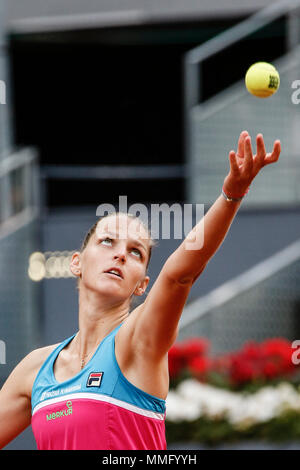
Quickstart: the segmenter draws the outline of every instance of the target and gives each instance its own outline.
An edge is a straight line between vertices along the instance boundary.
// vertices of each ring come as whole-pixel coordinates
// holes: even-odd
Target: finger
[[[246,136],[245,138],[244,145],[244,161],[245,159],[244,166],[244,170],[247,172],[252,172],[253,164],[253,155],[252,151],[251,140],[250,136]]]
[[[276,140],[274,143],[272,153],[267,154],[267,155],[264,160],[264,163],[265,165],[276,162],[279,158],[279,156],[281,152],[281,144],[280,140]]]
[[[264,142],[263,137],[262,133],[258,134],[256,138],[257,150],[257,160],[260,167],[262,167],[264,164],[264,160],[266,156],[266,151]]]
[[[239,139],[238,144],[237,154],[238,156],[243,158],[244,156],[244,144],[245,138],[249,135],[248,132],[249,131],[244,130],[246,131],[241,132]]]
[[[232,149],[229,153],[229,158],[231,170],[233,174],[235,174],[239,173],[239,167],[237,163],[236,156],[235,152]]]

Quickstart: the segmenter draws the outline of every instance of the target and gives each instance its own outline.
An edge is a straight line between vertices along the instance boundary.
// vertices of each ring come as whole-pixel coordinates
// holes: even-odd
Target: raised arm
[[[192,230],[180,245],[167,260],[141,308],[141,312],[137,318],[136,335],[136,340],[149,344],[149,351],[159,358],[167,352],[176,339],[180,317],[192,285],[202,272],[210,259],[216,252],[222,243],[229,229],[240,206],[241,201],[229,201],[221,194],[205,215]],[[262,134],[258,134],[256,139],[257,149],[257,154],[253,156],[250,136],[247,131],[243,131],[239,136],[237,153],[233,150],[229,152],[230,171],[224,180],[223,188],[224,192],[228,197],[236,199],[244,196],[255,177],[263,167],[278,160],[281,149],[280,140],[275,141],[272,152],[266,153],[264,142]]]

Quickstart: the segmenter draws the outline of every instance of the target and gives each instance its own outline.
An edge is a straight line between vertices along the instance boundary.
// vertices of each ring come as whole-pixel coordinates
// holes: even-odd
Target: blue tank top
[[[54,363],[60,352],[75,336],[75,334],[58,345],[50,354],[40,369],[34,382],[31,399],[32,411],[32,429],[39,449],[115,449],[119,450],[124,449],[166,449],[164,421],[166,408],[164,400],[147,393],[133,385],[127,380],[121,371],[115,356],[115,336],[121,324],[102,340],[91,359],[81,371],[71,378],[59,383],[54,376]]]

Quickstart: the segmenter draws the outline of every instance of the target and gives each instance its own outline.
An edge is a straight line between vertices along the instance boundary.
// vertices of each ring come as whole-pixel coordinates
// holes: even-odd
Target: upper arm
[[[33,384],[39,369],[46,358],[49,354],[57,345],[52,345],[34,350],[27,355],[13,370],[4,384],[0,391],[0,450],[4,447],[16,437],[31,424],[31,396]]]
[[[134,335],[133,339],[135,343],[139,345],[148,356],[158,360],[162,358],[169,350],[176,339],[178,332],[178,326],[181,315],[188,296],[194,281],[201,273],[205,267],[205,265],[201,267],[195,278],[185,282],[178,279],[172,275],[171,263],[174,261],[171,256],[167,261],[152,287],[145,301],[142,305],[135,320]]]
[[[4,447],[31,424],[31,401],[29,393],[27,389],[28,367],[28,363],[30,359],[27,357],[17,365],[8,378],[0,391],[0,449]]]

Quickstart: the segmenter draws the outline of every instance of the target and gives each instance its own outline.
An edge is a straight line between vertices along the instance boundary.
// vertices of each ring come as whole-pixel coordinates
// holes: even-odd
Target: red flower
[[[188,365],[190,370],[193,375],[200,378],[201,376],[205,376],[205,374],[209,371],[211,364],[211,362],[209,358],[201,357],[195,357],[190,361]]]
[[[260,344],[257,343],[253,341],[248,341],[243,347],[241,351],[241,354],[246,358],[251,361],[259,361],[261,360],[263,356],[263,352]]]
[[[264,376],[268,379],[272,379],[277,377],[279,373],[280,369],[277,364],[273,361],[271,360],[267,360],[263,365],[262,371]]]
[[[203,380],[209,372],[215,372],[224,376],[231,381],[233,385],[241,385],[258,380],[268,380],[284,376],[296,370],[297,366],[293,364],[292,357],[294,351],[289,341],[282,338],[275,338],[266,340],[260,343],[254,341],[250,341],[244,344],[240,350],[233,353],[229,353],[212,358],[207,357],[209,341],[202,338],[192,338],[176,344],[169,350],[169,366],[170,378],[176,378],[184,368],[187,370],[195,377]]]
[[[240,385],[251,381],[256,380],[261,376],[260,371],[258,366],[255,362],[248,359],[241,354],[240,355],[236,354],[235,356],[232,356],[230,371],[230,379],[234,382],[232,383]]]
[[[278,368],[278,374],[284,374],[289,373],[295,369],[295,365],[293,364],[292,359],[293,350],[290,342],[284,339],[278,338],[273,339],[269,339],[262,343],[262,349],[265,357],[269,360],[273,360],[277,364]]]
[[[198,338],[191,338],[193,339],[186,340],[182,342],[177,343],[170,349],[168,354],[169,372],[171,379],[176,378],[184,368],[187,368],[189,363],[195,358],[201,357],[207,351],[209,343],[206,339]]]
[[[208,346],[209,344],[207,340],[200,338],[193,338],[188,340],[181,343],[180,344],[181,349],[183,357],[185,358],[188,363],[192,358],[201,356],[205,353],[207,352]]]
[[[184,366],[184,360],[182,356],[182,352],[180,347],[176,344],[169,350],[168,355],[168,362],[170,378],[172,379],[176,377],[180,372]]]

